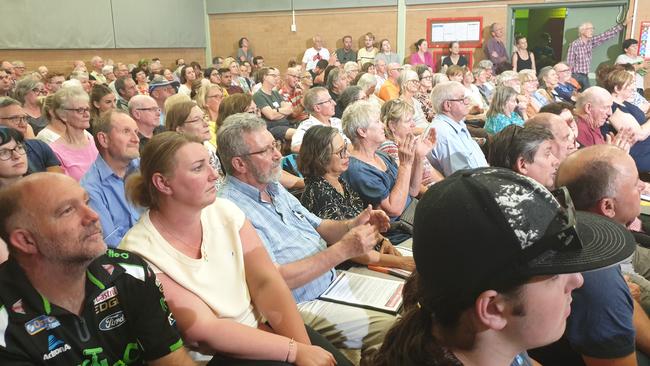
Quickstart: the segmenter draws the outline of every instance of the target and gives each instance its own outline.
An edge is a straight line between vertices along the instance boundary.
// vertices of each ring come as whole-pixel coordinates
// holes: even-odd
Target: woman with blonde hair
[[[486,115],[487,117],[484,129],[490,134],[495,134],[512,124],[523,126],[524,122],[522,118],[517,112],[517,92],[513,88],[506,86],[497,86],[495,90],[492,101]]]
[[[407,136],[415,133],[415,123],[413,119],[414,111],[412,107],[399,99],[395,99],[385,103],[382,107],[380,117],[385,129],[386,139],[377,149],[387,154],[399,165],[400,161],[399,156],[399,145],[406,140]],[[422,159],[422,183],[421,193],[424,193],[428,187],[445,178],[429,163],[428,159]],[[431,128],[429,133],[435,133],[435,129]]]
[[[216,146],[216,122],[218,118],[220,105],[224,97],[223,89],[217,84],[206,83],[200,87],[194,99],[199,107],[203,110],[207,117],[211,135],[210,142]]]
[[[163,132],[153,137],[144,148],[139,172],[128,179],[126,186],[127,196],[137,205],[148,209],[122,240],[120,248],[140,254],[151,266],[165,290],[165,297],[176,318],[177,326],[189,347],[214,356],[210,364],[221,365],[335,365],[334,356],[329,352],[312,344],[288,287],[271,261],[256,231],[239,208],[227,200],[216,198],[215,182],[218,176],[208,162],[210,158],[202,142],[193,136],[174,132]]]
[[[206,115],[200,107],[193,101],[186,101],[172,105],[165,115],[165,130],[178,132],[193,136],[201,141],[209,153],[210,158],[209,163],[216,171],[219,176],[221,175],[221,164],[216,151],[216,146],[210,143],[211,135]],[[216,180],[219,187],[223,182],[223,178]]]
[[[526,114],[529,119],[534,116],[540,111],[541,107],[545,105],[546,99],[539,96],[536,92],[538,88],[539,84],[535,71],[530,69],[524,69],[518,72],[520,86],[520,96],[526,97],[528,101],[528,104],[526,108]]]
[[[417,73],[412,70],[403,70],[397,80],[400,87],[400,95],[399,99],[410,106],[412,109],[412,117],[417,128],[418,134],[422,133],[429,124],[429,122],[424,114],[422,104],[414,97],[420,92],[420,80]]]

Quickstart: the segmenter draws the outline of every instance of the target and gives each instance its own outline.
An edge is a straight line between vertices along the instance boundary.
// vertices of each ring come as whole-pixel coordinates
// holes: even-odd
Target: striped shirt
[[[282,265],[298,261],[316,254],[326,249],[326,243],[315,229],[321,224],[322,220],[310,212],[291,194],[277,182],[267,184],[267,192],[271,198],[271,202],[263,201],[261,193],[258,189],[232,176],[227,176],[225,184],[219,192],[219,196],[231,200],[243,211],[256,230],[264,244],[273,262]],[[313,300],[319,297],[337,276],[333,267],[317,278],[299,288],[292,289],[292,293],[297,303]]]
[[[588,74],[592,58],[592,54],[593,48],[612,38],[623,29],[623,25],[617,25],[598,35],[594,36],[585,42],[580,37],[571,43],[568,50],[567,57],[567,64],[571,69],[573,73]]]

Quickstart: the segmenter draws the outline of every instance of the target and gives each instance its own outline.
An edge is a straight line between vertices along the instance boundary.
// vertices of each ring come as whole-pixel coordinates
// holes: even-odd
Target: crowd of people
[[[343,48],[328,50],[318,34],[300,61],[290,60],[286,67],[268,66],[245,37],[231,57],[214,57],[210,66],[179,59],[168,69],[156,58],[129,64],[93,57],[88,64],[77,59],[68,75],[41,66],[31,73],[21,61],[0,63],[0,263],[0,365],[139,364],[164,365],[316,365],[650,365],[650,223],[640,215],[641,194],[650,194],[650,186],[639,178],[650,177],[650,107],[643,93],[646,62],[637,56],[638,41],[629,38],[621,44],[622,54],[613,62],[590,71],[592,49],[622,31],[628,20],[596,36],[591,23],[582,24],[565,60],[552,64],[528,50],[526,36],[516,35],[513,55],[507,56],[503,24],[493,23],[484,50],[486,58],[471,65],[455,41],[441,60],[434,59],[424,38],[414,42],[414,52],[402,61],[388,41],[365,33],[363,47],[355,51],[351,35],[342,37]],[[321,299],[321,295],[337,280],[337,269],[371,265],[411,271],[403,289],[404,305],[399,315]],[[399,246],[412,246],[413,257],[404,255]],[[598,85],[590,86],[589,72],[596,71]]]

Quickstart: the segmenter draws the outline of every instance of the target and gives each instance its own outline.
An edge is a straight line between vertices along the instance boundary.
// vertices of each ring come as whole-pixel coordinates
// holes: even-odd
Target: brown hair
[[[327,171],[327,167],[330,163],[333,152],[333,148],[332,143],[334,138],[338,133],[337,129],[327,126],[313,126],[307,130],[303,138],[299,153],[297,162],[299,171],[306,177],[322,177]]]
[[[250,105],[252,100],[252,96],[246,93],[239,93],[230,95],[222,100],[219,106],[218,116],[216,122],[216,130],[223,124],[224,120],[229,116],[233,114],[245,112]]]
[[[165,130],[170,131],[176,131],[177,127],[182,127],[185,123],[185,121],[191,113],[192,108],[196,106],[196,103],[193,101],[185,101],[172,105],[166,114],[165,119]]]
[[[154,173],[159,173],[167,177],[171,176],[176,164],[176,152],[188,143],[196,143],[201,144],[200,140],[195,137],[173,131],[168,131],[154,135],[142,150],[139,173],[132,174],[126,181],[125,189],[128,199],[138,206],[144,207],[155,210],[159,208],[160,198],[160,193],[154,185],[152,180]]]
[[[603,86],[608,92],[613,93],[617,92],[615,88],[618,88],[618,92],[631,83],[634,83],[634,76],[630,72],[623,70],[615,70],[610,72],[604,80]]]

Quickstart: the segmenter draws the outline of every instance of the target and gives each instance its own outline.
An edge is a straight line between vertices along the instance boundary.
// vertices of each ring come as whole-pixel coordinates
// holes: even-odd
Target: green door
[[[564,25],[563,55],[563,60],[566,60],[567,52],[569,46],[571,42],[578,38],[578,27],[585,22],[591,22],[594,26],[594,35],[597,35],[613,27],[616,23],[617,17],[622,11],[622,6],[602,6],[600,7],[568,7]],[[593,54],[589,76],[591,85],[596,85],[594,72],[598,66],[603,63],[613,63],[617,56],[622,53],[620,45],[624,36],[624,30],[618,34],[618,35],[593,49]]]

